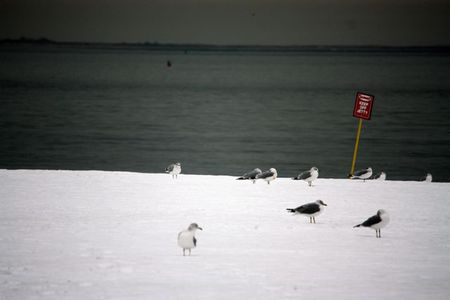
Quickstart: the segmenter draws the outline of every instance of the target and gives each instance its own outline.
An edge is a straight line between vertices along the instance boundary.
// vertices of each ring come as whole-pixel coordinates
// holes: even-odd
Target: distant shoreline
[[[282,53],[321,52],[341,52],[345,53],[349,52],[376,53],[380,52],[385,53],[446,53],[450,54],[450,46],[380,46],[370,45],[364,46],[344,45],[346,46],[338,45],[276,45],[224,45],[202,44],[185,44],[149,42],[139,43],[111,43],[89,42],[65,42],[55,41],[44,38],[39,39],[21,38],[19,39],[6,39],[0,40],[0,47],[7,46],[45,46],[74,47],[100,49],[131,49],[151,51],[169,51],[189,53],[190,52],[278,52]]]

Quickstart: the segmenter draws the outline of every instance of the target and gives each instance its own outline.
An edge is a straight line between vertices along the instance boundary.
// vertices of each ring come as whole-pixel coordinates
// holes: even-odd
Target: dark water
[[[157,53],[135,50],[103,50],[42,48],[38,51],[34,48],[15,50],[0,48],[0,168],[22,168],[96,170],[124,170],[146,172],[162,172],[168,163],[181,161],[184,173],[237,175],[254,168],[277,168],[281,177],[289,177],[314,165],[319,168],[321,177],[344,177],[349,173],[357,124],[352,115],[355,92],[361,90],[376,96],[372,121],[364,122],[357,168],[372,166],[375,172],[384,170],[390,179],[417,179],[429,171],[437,181],[450,181],[450,55],[327,53],[286,54],[250,53]],[[165,64],[169,58],[173,64],[170,69]]]

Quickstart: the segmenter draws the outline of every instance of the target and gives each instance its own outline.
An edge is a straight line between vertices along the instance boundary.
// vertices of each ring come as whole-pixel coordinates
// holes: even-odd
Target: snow
[[[311,188],[305,182],[279,178],[268,184],[261,180],[254,184],[227,176],[180,175],[175,181],[167,174],[87,171],[0,170],[0,299],[332,299],[450,299],[450,257],[450,183],[383,181],[357,181],[341,179],[317,179]],[[198,247],[192,250],[192,256],[182,257],[182,249],[177,246],[177,234],[194,221],[204,229],[197,232]],[[321,199],[328,205],[315,224],[310,224],[308,218],[290,214],[284,209]],[[375,231],[367,228],[351,228],[373,215],[381,208],[387,210],[392,221],[381,230],[382,238],[375,238]]]

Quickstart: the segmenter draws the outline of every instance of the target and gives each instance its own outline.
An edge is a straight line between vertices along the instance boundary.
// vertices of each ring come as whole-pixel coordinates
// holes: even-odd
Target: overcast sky
[[[282,0],[97,0],[0,0],[0,38],[17,38],[23,36],[35,38],[44,37],[60,41],[140,42],[156,42],[227,44],[301,45],[450,45],[450,1],[434,0],[308,0],[304,1]]]

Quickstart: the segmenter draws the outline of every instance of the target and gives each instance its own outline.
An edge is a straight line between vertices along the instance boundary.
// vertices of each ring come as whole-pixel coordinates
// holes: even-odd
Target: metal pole
[[[363,119],[359,118],[358,130],[357,131],[356,140],[355,144],[353,157],[352,164],[351,168],[350,175],[353,175],[355,167],[357,154],[358,150],[359,143],[361,131],[362,125],[362,120]]]

